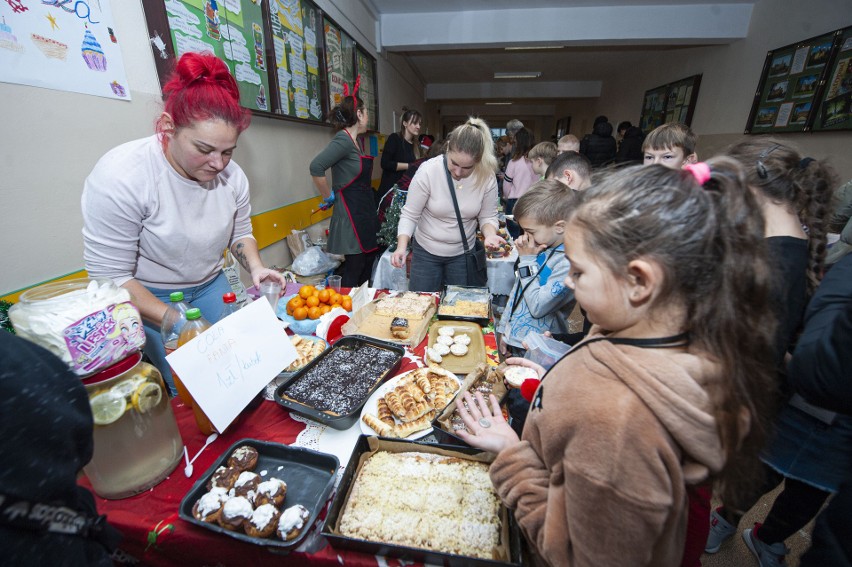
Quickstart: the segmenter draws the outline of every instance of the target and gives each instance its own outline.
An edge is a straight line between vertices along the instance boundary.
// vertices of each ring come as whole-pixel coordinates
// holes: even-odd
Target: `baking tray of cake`
[[[359,418],[361,409],[373,392],[398,369],[405,351],[402,346],[360,335],[352,335],[343,337],[287,380],[280,384],[274,394],[275,401],[285,409],[340,430],[350,428]]]
[[[303,541],[314,525],[319,523],[320,515],[333,490],[340,461],[333,455],[317,452],[309,449],[253,439],[243,439],[234,443],[199,479],[181,501],[178,516],[185,521],[201,527],[245,542],[275,548],[278,552],[293,550]],[[242,527],[230,531],[216,522],[203,521],[194,515],[194,506],[210,489],[211,478],[220,467],[229,468],[228,461],[236,449],[245,446],[252,447],[257,453],[257,462],[251,470],[259,475],[261,482],[279,478],[287,484],[283,502],[275,506],[280,512],[296,505],[302,505],[309,514],[303,522],[302,528],[288,542],[279,537],[277,527],[268,538],[248,536]]]
[[[457,320],[474,322],[484,326],[489,324],[492,314],[490,293],[487,287],[476,287],[453,285],[447,285],[441,296],[436,316],[440,320]]]
[[[370,540],[344,534],[341,528],[349,500],[353,493],[353,486],[361,469],[369,457],[380,452],[398,453],[413,452],[457,460],[472,461],[487,464],[494,458],[493,454],[469,447],[456,447],[361,435],[355,446],[325,520],[321,533],[334,548],[348,549],[370,554],[435,565],[491,567],[511,565],[521,565],[521,535],[512,513],[503,504],[498,504],[494,518],[499,520],[498,541],[491,550],[490,557],[477,557],[374,540]],[[405,492],[404,498],[423,499],[449,512],[455,509],[462,509],[463,493],[458,502],[453,502],[445,494],[424,494],[414,488]],[[408,517],[397,521],[392,520],[381,524],[401,531],[404,527],[414,525],[422,528],[422,523]],[[447,526],[448,531],[461,535],[461,539],[468,539],[463,529]],[[389,511],[375,507],[375,513],[367,516],[377,518],[381,515],[391,515]],[[491,488],[487,473],[479,475],[482,482]],[[440,548],[442,543],[426,539],[429,545]],[[465,491],[450,490],[451,495]],[[379,499],[384,499],[387,494],[382,494]],[[373,531],[371,526],[367,526],[368,531]],[[440,522],[446,521],[442,515]],[[394,537],[403,535],[397,532]],[[389,491],[395,486],[389,485]]]

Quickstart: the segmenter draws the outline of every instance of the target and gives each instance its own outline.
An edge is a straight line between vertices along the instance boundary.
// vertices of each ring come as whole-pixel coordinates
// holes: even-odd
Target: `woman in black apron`
[[[329,120],[339,130],[330,143],[310,164],[310,171],[315,185],[327,203],[335,202],[329,229],[328,252],[345,256],[342,277],[342,287],[356,287],[369,280],[374,258],[378,249],[377,234],[379,227],[371,184],[373,157],[363,153],[357,137],[367,130],[368,114],[362,99],[356,96],[346,96],[339,105],[332,109]],[[325,173],[330,168],[332,173],[332,188],[329,187]]]

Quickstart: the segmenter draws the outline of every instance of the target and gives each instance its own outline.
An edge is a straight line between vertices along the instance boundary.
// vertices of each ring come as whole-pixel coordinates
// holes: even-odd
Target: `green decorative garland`
[[[0,300],[0,329],[15,334],[15,332],[10,319],[9,320],[8,312],[12,305],[13,304],[3,300]]]
[[[393,250],[396,248],[397,240],[397,232],[401,211],[405,203],[407,193],[396,189],[391,204],[387,209],[385,214],[385,218],[378,232],[378,240],[379,244]]]

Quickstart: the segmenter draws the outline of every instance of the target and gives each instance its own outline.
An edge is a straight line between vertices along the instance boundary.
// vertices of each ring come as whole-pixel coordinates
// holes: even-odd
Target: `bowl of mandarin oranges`
[[[319,322],[319,318],[333,309],[339,307],[347,311],[352,311],[352,300],[351,296],[338,293],[331,288],[318,289],[311,285],[303,285],[296,294],[283,297],[278,303],[277,316],[281,319],[289,323],[290,329],[297,333],[306,334],[315,332]]]

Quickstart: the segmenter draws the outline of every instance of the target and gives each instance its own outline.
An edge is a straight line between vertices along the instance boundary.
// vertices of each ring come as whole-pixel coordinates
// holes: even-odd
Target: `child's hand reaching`
[[[528,233],[524,233],[514,240],[514,243],[519,255],[523,256],[526,255],[536,255],[546,249],[547,245],[536,245],[535,241]]]
[[[467,403],[467,408],[463,403],[457,406],[460,415],[468,431],[459,430],[455,433],[471,446],[496,453],[520,442],[519,437],[504,418],[497,399],[493,394],[489,394],[490,408],[480,392],[476,392],[475,399],[468,392],[464,392],[464,398]]]

